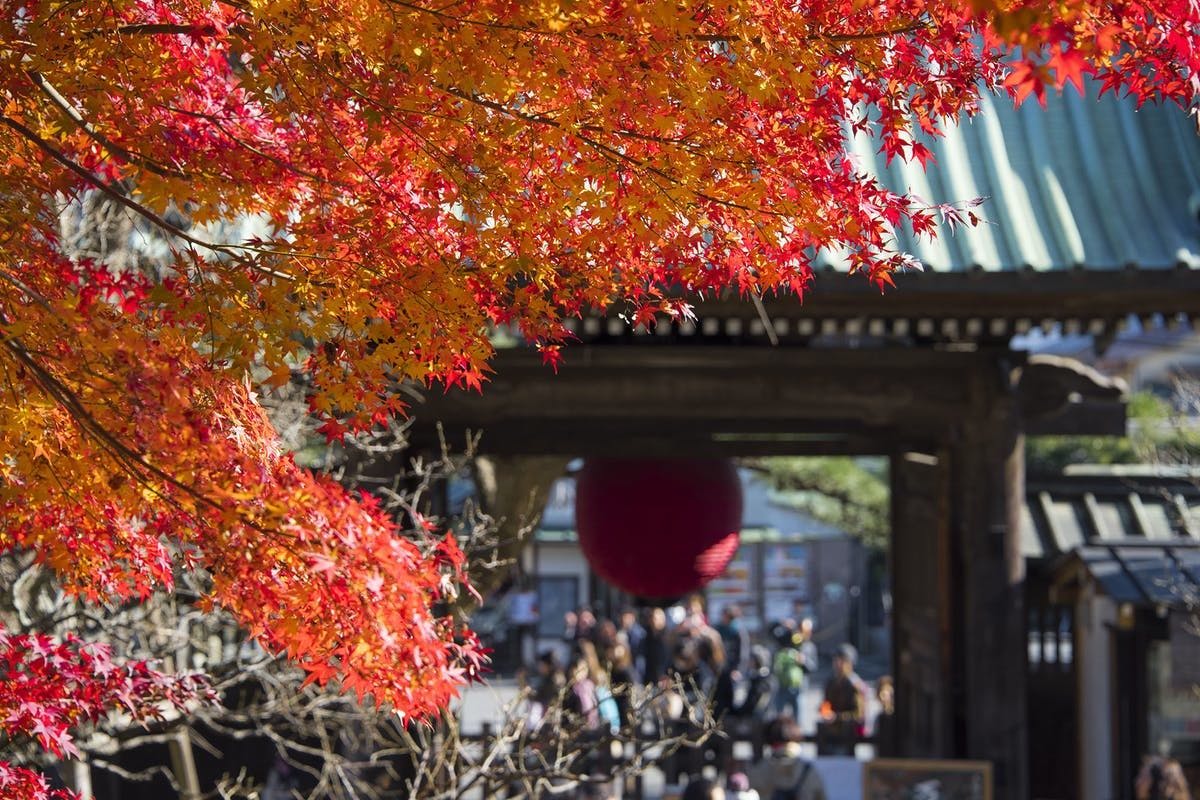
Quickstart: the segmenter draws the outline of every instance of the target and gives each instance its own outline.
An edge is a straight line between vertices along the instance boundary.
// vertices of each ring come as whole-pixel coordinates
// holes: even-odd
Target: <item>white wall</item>
[[[574,576],[580,579],[578,603],[583,604],[589,595],[588,586],[589,570],[581,549],[577,543],[543,543],[537,543],[536,564],[539,575]]]
[[[1117,616],[1116,604],[1108,598],[1094,593],[1094,587],[1088,586],[1081,594],[1076,607],[1077,643],[1076,663],[1079,697],[1081,796],[1093,800],[1109,800],[1114,797],[1112,761],[1113,752],[1113,698],[1114,694],[1113,653],[1113,636],[1110,626],[1115,625]]]

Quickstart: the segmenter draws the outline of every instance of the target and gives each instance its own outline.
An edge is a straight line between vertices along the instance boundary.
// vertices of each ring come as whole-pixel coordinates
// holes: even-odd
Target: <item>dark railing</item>
[[[767,752],[765,735],[766,720],[737,720],[724,724],[698,745],[680,747],[665,758],[657,759],[643,751],[638,756],[642,763],[661,771],[665,787],[679,786],[689,776],[698,774],[707,767],[715,767],[723,780],[734,767],[743,768],[760,762]],[[629,745],[623,753],[615,758],[605,751],[603,745],[597,745],[597,768],[591,778],[598,782],[608,782],[605,776],[617,776],[631,767],[633,745]],[[870,736],[857,736],[851,741],[840,741],[841,749],[835,749],[832,742],[822,736],[818,725],[818,735],[805,741],[816,745],[818,755],[836,755],[848,746],[851,755],[859,744],[874,745],[876,740]],[[630,773],[623,782],[620,796],[629,800],[648,800],[659,795],[647,795],[645,781],[646,769]],[[484,722],[479,733],[461,735],[464,740],[478,742],[485,750],[496,745],[496,735],[492,724]],[[508,797],[508,793],[501,780],[484,781],[484,789],[475,795],[488,799]],[[750,752],[749,759],[735,758],[735,752]],[[653,746],[653,741],[645,741],[647,745]],[[578,796],[567,793],[566,797]]]

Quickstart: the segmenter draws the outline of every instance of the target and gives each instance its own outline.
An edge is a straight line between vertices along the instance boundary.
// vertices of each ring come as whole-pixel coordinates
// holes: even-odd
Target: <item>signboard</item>
[[[808,545],[800,543],[787,544],[773,543],[764,546],[763,564],[764,614],[768,623],[795,617],[797,604],[805,604],[809,600],[808,583],[808,564],[809,550]]]
[[[909,759],[878,759],[864,764],[862,800],[992,800],[992,765],[988,762],[964,761],[944,761]]]
[[[722,574],[710,582],[706,588],[708,618],[714,622],[720,619],[721,612],[727,606],[736,604],[742,607],[745,622],[752,631],[757,625],[757,584],[753,561],[754,545],[742,543]]]

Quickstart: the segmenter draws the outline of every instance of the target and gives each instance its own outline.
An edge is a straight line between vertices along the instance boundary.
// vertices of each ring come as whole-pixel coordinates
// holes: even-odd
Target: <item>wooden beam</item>
[[[784,432],[764,427],[747,429],[713,423],[702,430],[674,421],[595,421],[592,425],[557,424],[529,417],[483,428],[478,444],[480,451],[494,455],[537,455],[629,457],[651,454],[669,454],[675,457],[720,457],[794,455],[882,455],[910,441],[910,434],[888,429],[859,430],[854,433],[812,433],[816,429],[829,426],[799,419],[780,425]],[[450,448],[461,448],[466,438],[466,429],[447,429],[445,436]],[[417,429],[410,440],[412,446],[425,445],[424,431]]]
[[[989,318],[1051,320],[1122,318],[1130,314],[1192,317],[1200,314],[1200,270],[1181,268],[1170,269],[1025,271],[936,273],[911,273],[897,277],[897,289],[883,293],[861,278],[832,273],[819,273],[802,305],[794,296],[774,296],[762,300],[768,317],[794,319],[812,317],[846,318],[877,317]],[[698,316],[724,316],[747,304],[732,292],[696,305]]]
[[[806,452],[885,452],[901,440],[928,439],[960,416],[967,405],[966,373],[991,369],[989,355],[900,349],[891,352],[767,349],[712,347],[655,349],[582,347],[572,350],[557,375],[541,364],[537,354],[526,350],[502,351],[496,358],[493,379],[482,394],[429,392],[412,410],[415,421],[410,433],[414,442],[436,443],[436,422],[451,434],[468,429],[483,432],[482,448],[496,452],[559,453],[633,448],[635,440],[659,441],[669,447],[729,451],[745,444],[747,454]]]
[[[454,442],[468,430],[482,431],[484,452],[513,454],[616,455],[656,452],[721,455],[885,453],[916,441],[938,440],[968,412],[971,375],[996,376],[998,352],[1019,370],[1025,356],[1001,350],[960,352],[910,348],[842,350],[713,346],[660,348],[572,347],[558,374],[543,365],[535,352],[519,348],[498,353],[491,382],[482,393],[430,391],[413,409],[412,442],[436,447],[438,421]],[[1121,434],[1124,430],[1124,395],[1120,387],[1097,380],[1080,365],[1061,359],[1050,363],[1037,356],[1024,368],[1021,385],[1023,415],[1032,433]]]

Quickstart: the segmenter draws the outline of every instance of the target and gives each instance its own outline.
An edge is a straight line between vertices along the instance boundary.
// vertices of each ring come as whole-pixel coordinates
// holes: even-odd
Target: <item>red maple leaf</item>
[[[911,157],[921,163],[923,169],[927,169],[929,160],[936,163],[936,159],[930,149],[925,145],[918,141],[914,141],[911,145]]]
[[[1053,53],[1046,66],[1055,71],[1056,87],[1061,90],[1068,82],[1072,83],[1080,94],[1084,93],[1083,80],[1084,74],[1092,71],[1079,51],[1063,43],[1058,50]]]
[[[1034,94],[1042,107],[1046,106],[1045,77],[1045,71],[1043,67],[1026,60],[1022,60],[1017,63],[1004,81],[1004,85],[1009,91],[1018,107],[1028,98],[1030,94]]]

